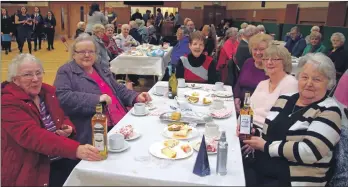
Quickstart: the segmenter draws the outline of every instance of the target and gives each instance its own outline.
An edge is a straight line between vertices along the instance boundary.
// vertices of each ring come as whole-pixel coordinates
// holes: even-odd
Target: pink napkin
[[[218,118],[223,118],[231,115],[232,114],[232,110],[228,109],[223,109],[219,110],[211,111],[211,116]]]

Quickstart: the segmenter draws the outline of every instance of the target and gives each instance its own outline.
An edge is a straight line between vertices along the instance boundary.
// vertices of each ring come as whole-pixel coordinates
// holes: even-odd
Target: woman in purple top
[[[252,54],[252,58],[247,59],[244,63],[239,76],[236,84],[233,90],[234,92],[236,112],[239,113],[241,107],[243,103],[245,94],[247,92],[253,93],[260,81],[268,79],[268,77],[265,73],[262,62],[262,58],[265,50],[268,46],[269,42],[273,41],[270,35],[260,33],[251,37],[248,44],[249,45],[249,49]]]

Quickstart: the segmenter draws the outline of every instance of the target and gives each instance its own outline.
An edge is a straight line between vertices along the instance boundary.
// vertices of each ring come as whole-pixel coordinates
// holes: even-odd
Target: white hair
[[[227,39],[231,37],[235,38],[236,40],[238,33],[238,29],[236,27],[232,27],[228,29],[227,30],[225,35],[227,38]]]
[[[41,70],[44,71],[41,61],[38,59],[33,55],[27,53],[23,53],[16,56],[11,62],[8,67],[7,80],[8,82],[12,82],[14,77],[16,77],[18,72],[18,70],[21,64],[22,64],[25,62],[32,62],[38,64],[39,64]]]
[[[338,37],[341,42],[344,43],[345,41],[345,37],[342,33],[338,32],[334,33],[333,33],[330,39],[332,42],[333,37]]]
[[[131,28],[138,28],[138,24],[134,21],[130,21],[129,24]]]
[[[297,80],[299,78],[299,74],[303,71],[303,68],[305,64],[313,64],[317,66],[317,70],[321,73],[326,77],[327,77],[329,81],[327,86],[327,90],[331,90],[334,86],[336,83],[336,70],[334,64],[331,59],[324,54],[322,53],[309,53],[299,59],[298,68],[298,72],[297,70],[296,76]]]
[[[258,31],[265,32],[266,31],[264,25],[257,25],[257,28],[260,30]]]
[[[98,46],[93,37],[86,33],[83,33],[81,34],[75,39],[73,44],[72,45],[70,53],[70,56],[71,60],[72,60],[76,50],[76,45],[81,42],[89,41],[93,43],[96,51],[96,52],[94,53],[99,54],[99,50],[100,50]],[[96,55],[96,62],[98,58],[98,55]]]
[[[311,28],[311,32],[315,31],[313,30],[320,32],[320,28],[318,26],[314,26]]]
[[[105,30],[106,30],[110,28],[114,30],[115,30],[115,28],[113,24],[108,24],[106,25],[105,26]]]
[[[244,36],[249,38],[254,35],[258,33],[258,31],[257,27],[256,27],[253,25],[249,25],[245,28],[244,32]]]
[[[245,29],[248,25],[248,23],[244,22],[243,22],[240,27],[242,28],[240,29]]]
[[[121,27],[121,29],[124,29],[126,27],[130,28],[130,25],[126,24],[123,24]]]

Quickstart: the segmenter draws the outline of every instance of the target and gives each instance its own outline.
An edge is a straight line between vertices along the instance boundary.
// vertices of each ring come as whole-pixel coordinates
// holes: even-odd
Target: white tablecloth
[[[298,64],[299,58],[292,58],[292,70],[291,74],[295,75],[298,69]]]
[[[211,171],[211,175],[204,177],[200,177],[192,173],[197,154],[195,151],[191,157],[182,160],[170,161],[161,159],[151,156],[148,150],[151,145],[156,142],[166,140],[161,134],[167,123],[161,122],[158,116],[154,116],[136,117],[129,113],[109,132],[109,135],[113,133],[118,129],[125,125],[130,124],[143,134],[140,138],[129,142],[131,146],[129,149],[121,153],[109,153],[107,160],[96,162],[81,161],[74,169],[64,185],[67,186],[81,186],[90,185],[97,186],[110,185],[114,186],[119,185],[142,185],[153,186],[158,185],[162,186],[169,185],[198,185],[221,186],[245,186],[245,182],[239,139],[235,134],[236,124],[236,116],[233,101],[225,101],[225,106],[233,110],[233,114],[229,119],[215,120],[213,121],[220,126],[220,130],[225,130],[229,144],[227,165],[228,171],[226,176],[220,176],[216,174],[216,155],[209,155],[209,160]],[[171,111],[169,105],[174,105],[174,101],[164,97],[155,96],[151,94],[154,103],[158,108],[155,110],[166,111]],[[190,105],[194,111],[201,112],[208,112],[208,107]],[[200,136],[192,140],[200,139],[204,131],[204,126],[197,126]],[[178,88],[179,97],[180,96],[190,88]],[[155,85],[167,85],[167,82],[159,82]],[[146,158],[151,160],[145,161],[139,161],[139,158]],[[226,86],[228,91],[232,91],[231,86]],[[153,89],[149,91],[152,93]]]
[[[167,51],[163,57],[158,57],[138,56],[134,56],[128,55],[124,53],[120,55],[110,62],[111,66],[111,71],[116,74],[127,74],[148,75],[155,75],[159,77],[160,77],[164,76],[165,70],[167,66],[171,59],[171,54],[173,47],[169,47]]]

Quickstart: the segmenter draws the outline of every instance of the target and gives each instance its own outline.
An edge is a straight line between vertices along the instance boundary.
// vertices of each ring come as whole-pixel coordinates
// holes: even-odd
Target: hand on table
[[[145,103],[152,101],[152,99],[148,92],[143,92],[137,96],[136,101],[136,102]]]
[[[98,161],[102,160],[102,158],[99,154],[99,153],[98,149],[97,149],[91,145],[87,144],[85,145],[79,145],[76,152],[76,157],[83,160],[92,161]]]

